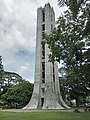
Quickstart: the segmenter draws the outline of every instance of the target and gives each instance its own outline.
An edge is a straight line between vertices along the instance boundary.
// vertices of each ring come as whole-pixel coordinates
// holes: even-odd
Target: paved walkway
[[[74,112],[75,109],[62,110],[28,110],[24,109],[26,110],[20,109],[0,109],[0,111],[15,112]],[[84,112],[84,109],[79,109],[80,112]]]

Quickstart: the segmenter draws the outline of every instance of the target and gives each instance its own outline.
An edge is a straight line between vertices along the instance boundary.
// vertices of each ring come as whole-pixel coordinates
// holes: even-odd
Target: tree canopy
[[[29,101],[31,97],[33,89],[33,84],[29,83],[30,82],[23,79],[22,78],[19,74],[12,72],[8,72],[4,71],[3,65],[2,63],[2,59],[0,55],[0,108],[21,108],[25,107],[25,106]]]
[[[90,68],[90,2],[87,0],[79,0],[81,1],[73,0],[59,0],[59,2],[60,7],[65,4],[67,4],[68,8],[68,10],[64,12],[64,15],[60,16],[57,22],[57,27],[52,31],[50,35],[46,35],[46,39],[48,44],[51,51],[51,55],[49,56],[51,61],[56,61],[60,62],[61,60],[63,61],[63,65],[66,72],[65,75],[65,79],[67,79],[67,85],[69,90],[68,91],[72,93],[72,98],[76,99],[77,104],[78,106],[78,101],[80,97],[83,97],[83,101],[85,102],[85,98],[90,95],[90,74],[89,76]],[[60,4],[62,2],[64,3]]]
[[[4,108],[22,108],[26,106],[30,99],[32,94],[33,88],[33,84],[32,84],[25,80],[24,80],[19,84],[15,85],[12,87],[8,87],[8,90],[3,94],[2,94],[0,98],[1,102],[1,106]]]

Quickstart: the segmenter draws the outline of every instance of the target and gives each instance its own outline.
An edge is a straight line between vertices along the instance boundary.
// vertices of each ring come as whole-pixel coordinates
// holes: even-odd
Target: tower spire
[[[49,49],[47,44],[45,42],[44,35],[50,33],[52,29],[52,27],[55,27],[55,14],[50,4],[46,4],[44,8],[40,7],[37,11],[37,25],[36,48],[36,54],[35,71],[35,75],[34,88],[31,100],[30,101],[26,107],[23,108],[26,109],[61,109],[68,108],[68,107],[64,102],[61,96],[59,86],[58,73],[58,69],[57,62],[51,63],[53,62],[49,62],[49,57],[48,57],[50,53],[50,49]]]

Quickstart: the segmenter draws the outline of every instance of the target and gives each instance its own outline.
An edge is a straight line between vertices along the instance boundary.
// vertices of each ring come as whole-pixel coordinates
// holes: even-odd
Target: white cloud
[[[58,17],[60,13],[59,12],[60,10],[58,5],[57,7],[57,0],[0,0],[0,55],[2,55],[3,59],[3,63],[5,67],[5,70],[17,72],[21,75],[22,75],[23,78],[28,79],[32,82],[34,79],[34,77],[35,51],[36,31],[37,7],[43,6],[46,4],[44,3],[50,2],[56,12],[56,17]]]
[[[0,26],[1,30],[2,28],[1,35],[2,35],[1,38],[2,38],[1,41],[2,42],[1,45],[4,49],[4,50],[8,50],[8,48],[13,48],[13,50],[19,49],[17,48],[21,49],[22,49],[22,48],[27,50],[32,51],[33,48],[34,50],[35,44],[35,17],[36,19],[35,11],[33,10],[34,12],[29,12],[32,10],[31,6],[32,6],[33,8],[34,2],[33,5],[32,5],[29,0],[25,0],[27,1],[25,3],[24,0],[22,0],[22,2],[19,0],[19,2],[16,1],[18,0],[9,0],[7,3],[7,0],[3,0],[5,1],[5,5],[3,2],[3,6],[4,6],[6,7],[2,9],[5,10],[6,8],[6,11],[4,11],[5,15],[2,17],[3,21],[1,21]],[[10,8],[13,9],[7,12]],[[8,45],[7,43],[9,43],[9,47]],[[1,12],[2,14],[3,12],[3,11]],[[29,45],[32,44],[32,46]],[[33,13],[33,17],[32,15]],[[32,31],[31,29],[32,27]],[[30,44],[27,44],[28,43]]]
[[[32,60],[34,61],[35,44],[35,40],[36,18],[36,2],[33,0],[29,1],[31,0],[0,0],[0,55],[2,55],[3,59],[3,63],[5,67],[5,70],[10,70],[16,72],[18,72],[20,74],[27,72],[27,71],[32,68],[29,68]],[[33,56],[28,56],[28,54],[26,54],[23,56],[18,57],[19,55],[19,51],[26,51],[34,54],[31,55]],[[30,57],[31,59],[29,64],[29,62],[27,59],[27,55],[29,59]],[[28,61],[28,65],[26,65],[27,61]],[[23,74],[22,76],[24,77]]]
[[[31,69],[31,66],[28,64],[24,64],[26,65],[23,65],[19,67],[17,72],[21,73],[22,74],[23,74]]]

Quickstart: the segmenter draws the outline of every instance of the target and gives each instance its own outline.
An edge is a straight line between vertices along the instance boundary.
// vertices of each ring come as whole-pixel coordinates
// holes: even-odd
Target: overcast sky
[[[50,2],[51,6],[53,6],[56,16],[56,20],[60,13],[62,11],[57,4],[57,1],[59,0],[0,0],[0,56],[2,56],[4,68],[5,71],[9,71],[18,73],[20,75],[25,79],[31,81],[29,82],[34,82],[35,61],[35,50],[36,36],[36,32],[37,8],[41,6],[43,7],[46,4],[44,3]]]

